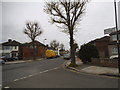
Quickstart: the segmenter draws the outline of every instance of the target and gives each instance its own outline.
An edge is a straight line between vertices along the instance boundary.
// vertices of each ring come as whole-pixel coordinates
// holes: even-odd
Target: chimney
[[[12,40],[13,39],[8,39],[8,42],[11,42]]]

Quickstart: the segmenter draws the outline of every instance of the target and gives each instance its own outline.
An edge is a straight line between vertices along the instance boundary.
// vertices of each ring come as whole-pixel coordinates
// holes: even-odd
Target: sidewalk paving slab
[[[93,74],[101,75],[114,76],[120,77],[120,74],[118,72],[118,68],[110,67],[94,66],[96,65],[83,64],[81,61],[82,60],[76,60],[76,65],[77,63],[78,67],[69,67],[70,61],[67,61],[65,67],[66,65],[66,68],[74,70],[80,72],[88,73]]]

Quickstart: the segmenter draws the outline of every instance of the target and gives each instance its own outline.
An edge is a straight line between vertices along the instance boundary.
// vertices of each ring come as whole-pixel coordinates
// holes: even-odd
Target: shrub
[[[89,43],[87,44],[82,45],[80,50],[78,52],[78,56],[82,61],[84,63],[91,62],[91,58],[98,58],[99,56],[97,48],[92,44]]]

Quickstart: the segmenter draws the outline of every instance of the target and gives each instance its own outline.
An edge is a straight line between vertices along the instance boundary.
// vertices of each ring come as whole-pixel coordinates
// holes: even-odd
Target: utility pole
[[[114,0],[114,4],[115,12],[115,21],[116,25],[117,37],[117,43],[118,55],[118,63],[119,75],[120,73],[120,50],[119,43],[120,45],[119,39],[119,35],[118,30],[119,32],[118,28],[118,24],[117,15],[117,6],[116,8],[117,4],[116,6],[116,0]]]

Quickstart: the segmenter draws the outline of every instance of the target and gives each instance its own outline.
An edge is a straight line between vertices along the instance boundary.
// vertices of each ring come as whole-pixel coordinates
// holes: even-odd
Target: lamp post
[[[119,39],[118,26],[117,13],[117,6],[116,8],[117,4],[116,6],[116,0],[114,0],[114,4],[115,14],[115,21],[116,25],[117,37],[117,44],[118,56],[118,63],[119,75],[120,73],[120,50],[119,43],[120,45]]]
[[[46,37],[43,41],[44,45],[46,40],[47,40]]]
[[[62,47],[58,46],[58,50],[57,53],[59,57],[60,55],[60,48]]]

